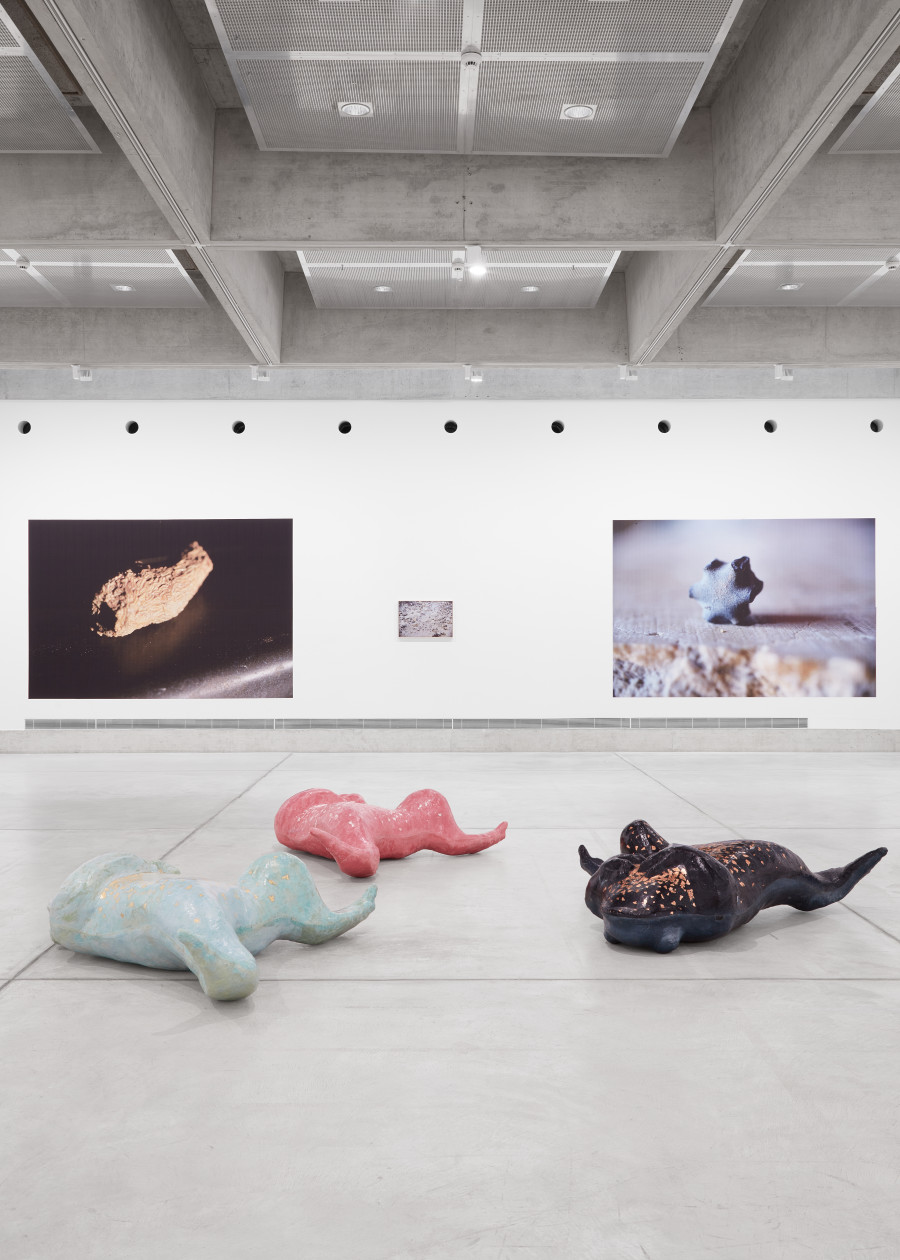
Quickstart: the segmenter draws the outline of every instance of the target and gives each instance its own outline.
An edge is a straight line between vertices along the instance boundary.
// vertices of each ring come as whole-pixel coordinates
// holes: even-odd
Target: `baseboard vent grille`
[[[808,728],[808,718],[769,717],[673,718],[546,718],[542,719],[458,718],[407,719],[283,718],[160,718],[25,718],[25,730],[70,730],[215,729],[279,730],[300,729],[600,729],[709,729]]]

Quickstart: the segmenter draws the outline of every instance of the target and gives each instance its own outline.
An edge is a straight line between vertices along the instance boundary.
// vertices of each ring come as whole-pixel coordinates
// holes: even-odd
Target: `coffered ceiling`
[[[0,367],[87,363],[97,366],[522,367],[817,365],[900,366],[900,134],[897,113],[900,0],[238,0],[0,0]]]

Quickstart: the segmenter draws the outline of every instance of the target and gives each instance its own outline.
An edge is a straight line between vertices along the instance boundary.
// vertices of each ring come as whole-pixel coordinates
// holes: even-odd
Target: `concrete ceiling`
[[[0,82],[0,118],[12,152],[0,153],[0,292],[0,367],[47,369],[76,362],[102,368],[232,368],[262,363],[294,369],[451,369],[473,363],[505,369],[602,370],[618,365],[749,369],[776,363],[837,368],[900,366],[900,283],[886,261],[900,249],[900,137],[894,115],[900,16],[898,0],[636,0],[599,4],[592,0],[478,0],[255,3],[241,0],[0,0],[0,65],[20,61],[41,81],[42,103]],[[151,255],[170,259],[164,285],[113,291],[105,276]],[[469,271],[454,285],[449,272],[466,247],[481,246],[490,270],[480,290]],[[19,259],[69,264],[59,301]],[[40,126],[69,128],[70,143],[51,153],[32,141]],[[369,118],[342,118],[338,102],[360,99],[374,107]],[[858,152],[852,142],[875,120],[880,151]],[[376,298],[370,260],[397,264]],[[575,102],[594,107],[590,120],[563,121],[560,107]],[[460,54],[473,46],[483,55],[467,68]]]

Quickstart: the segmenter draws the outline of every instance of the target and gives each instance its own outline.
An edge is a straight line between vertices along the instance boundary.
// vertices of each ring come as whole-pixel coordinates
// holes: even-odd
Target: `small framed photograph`
[[[400,638],[431,639],[453,637],[453,601],[398,601],[398,625]]]

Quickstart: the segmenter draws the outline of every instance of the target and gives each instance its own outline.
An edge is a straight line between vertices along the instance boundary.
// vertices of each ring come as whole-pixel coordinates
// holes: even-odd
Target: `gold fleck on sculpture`
[[[199,542],[193,541],[175,564],[158,567],[141,567],[136,571],[129,569],[110,578],[93,598],[92,612],[96,619],[92,628],[99,635],[105,637],[124,637],[145,626],[166,622],[178,616],[197,592],[213,568],[212,560]]]

